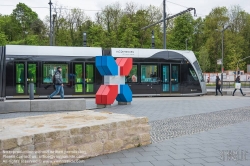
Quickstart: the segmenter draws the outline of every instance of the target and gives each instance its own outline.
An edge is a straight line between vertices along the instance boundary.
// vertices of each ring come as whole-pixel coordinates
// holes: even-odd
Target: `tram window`
[[[158,79],[157,72],[157,65],[141,65],[141,82],[157,82],[157,77]]]
[[[16,66],[16,83],[20,83],[23,84],[24,82],[24,64],[22,63],[17,63]]]
[[[93,77],[94,79],[94,65],[92,64],[86,64],[86,72],[85,70],[86,74],[86,82],[89,83],[93,83],[94,81]]]
[[[75,64],[75,75],[72,75],[70,78],[72,83],[73,82],[74,82],[73,80],[75,79],[75,92],[83,92],[83,85],[82,87],[83,83],[83,65],[81,64]],[[72,84],[73,86],[73,83]]]
[[[68,64],[43,64],[43,83],[50,83],[54,82],[52,80],[52,78],[54,74],[57,69],[57,68],[59,65],[62,69],[62,73],[61,73],[62,75],[63,83],[68,83],[68,74],[69,76],[68,69]]]
[[[199,65],[197,61],[196,61],[193,63],[195,68],[196,68],[199,80],[202,82],[204,82],[204,79],[203,74]]]
[[[86,86],[86,92],[94,92],[94,64],[86,64],[85,76]]]
[[[133,65],[133,66],[128,76],[126,76],[126,82],[137,82],[137,65]]]

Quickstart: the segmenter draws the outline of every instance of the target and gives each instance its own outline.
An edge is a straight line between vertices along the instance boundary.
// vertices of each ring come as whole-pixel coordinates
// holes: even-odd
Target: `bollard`
[[[29,94],[30,100],[34,100],[34,83],[30,83],[29,86],[30,84],[30,93]]]

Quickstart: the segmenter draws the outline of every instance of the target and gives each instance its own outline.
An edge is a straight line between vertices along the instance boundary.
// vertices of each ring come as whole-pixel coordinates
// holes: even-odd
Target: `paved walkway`
[[[111,108],[96,109],[98,111],[108,111],[118,113],[129,114],[137,116],[147,116],[152,127],[154,127],[154,133],[157,138],[151,145],[142,147],[135,148],[111,154],[100,156],[86,160],[84,164],[63,164],[66,166],[126,166],[176,166],[182,165],[189,166],[232,166],[230,165],[246,166],[250,166],[250,99],[248,96],[244,97],[240,96],[205,96],[201,97],[164,97],[134,98],[132,104],[133,105],[121,106],[115,102]],[[24,116],[28,116],[40,114],[47,114],[47,112],[42,112],[38,113],[22,113],[0,114],[0,118],[10,118]],[[87,99],[87,109],[95,109],[96,107],[94,99]]]
[[[177,138],[167,140],[160,143],[155,143],[148,146],[131,149],[122,151],[117,153],[105,155],[86,160],[83,166],[237,166],[235,165],[242,166],[250,166],[250,142],[249,144],[250,136],[250,122],[243,122],[238,124],[221,128],[216,129],[196,134],[184,136]],[[70,164],[63,164],[66,166],[70,166]]]
[[[152,144],[148,146],[131,149],[112,154],[105,155],[86,160],[84,166],[170,166],[177,166],[181,165],[190,166],[213,166],[250,165],[250,106],[250,97],[232,96],[205,96],[201,97],[189,97],[163,98],[159,97],[155,98],[135,98],[131,106],[120,106],[115,103],[112,107],[98,110],[96,111],[101,111],[105,110],[117,113],[122,113],[131,114],[137,116],[147,116],[151,123],[161,120],[169,120],[174,119],[173,123],[168,123],[169,127],[168,130],[171,130],[174,138],[165,137],[165,139],[160,138],[160,142]],[[182,131],[187,128],[187,124],[193,123],[194,119],[197,125],[192,125],[193,133],[183,133]],[[181,119],[181,123],[186,118],[190,118],[190,122],[183,125],[174,123]],[[96,106],[89,100],[88,107]],[[210,122],[205,126],[197,122],[205,122]],[[159,133],[167,135],[162,129]],[[198,117],[203,117],[201,118],[192,119],[192,117]],[[175,126],[181,126],[178,128],[172,128]],[[180,128],[184,129],[179,132]],[[161,123],[160,127],[164,126]],[[158,134],[158,137],[163,136]],[[236,117],[238,117],[238,122]]]

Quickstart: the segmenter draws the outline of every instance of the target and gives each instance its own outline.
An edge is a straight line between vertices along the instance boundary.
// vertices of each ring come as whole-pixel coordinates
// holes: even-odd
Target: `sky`
[[[204,17],[209,14],[213,8],[220,6],[220,7],[224,6],[229,8],[232,6],[238,5],[244,10],[250,14],[250,3],[246,0],[188,0],[169,0],[171,1],[166,0],[166,8],[167,14],[171,14],[170,15],[178,13],[190,7],[195,8],[198,17]],[[114,3],[119,1],[118,0],[51,0],[53,4],[57,4],[57,6],[62,6],[68,9],[77,8],[82,9],[93,21],[95,18],[95,13],[101,10],[106,6]],[[4,15],[8,15],[12,12],[15,7],[19,2],[24,3],[28,6],[32,8],[32,10],[36,12],[41,20],[44,20],[46,16],[49,16],[49,3],[48,5],[49,0],[0,0],[0,13]],[[163,4],[163,0],[123,0],[118,2],[120,2],[123,7],[128,2],[133,2],[139,6],[144,5],[142,6],[147,6],[151,5],[162,8]]]

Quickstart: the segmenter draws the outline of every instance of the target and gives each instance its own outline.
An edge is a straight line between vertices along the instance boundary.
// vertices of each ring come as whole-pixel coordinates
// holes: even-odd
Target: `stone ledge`
[[[85,110],[86,108],[86,103],[85,99],[53,99],[49,100],[31,100],[30,103],[30,111],[63,111],[65,110],[70,111],[74,111]]]
[[[5,113],[20,112],[25,112],[30,111],[30,100],[7,100],[3,102],[0,102],[0,109],[1,107],[0,113]]]
[[[73,160],[85,159],[91,157],[116,152],[127,149],[140,146],[151,144],[150,131],[150,127],[148,123],[148,119],[144,117],[137,117],[121,114],[116,114],[108,112],[100,112],[89,111],[79,111],[75,112],[61,113],[50,115],[35,116],[0,120],[0,124],[4,127],[0,131],[0,160],[1,158],[1,152],[8,151],[30,151],[38,158],[40,163],[46,159],[39,158],[42,154],[32,152],[40,152],[45,151],[46,153],[58,151],[61,152],[69,158]],[[66,163],[65,161],[61,160],[59,164]],[[15,158],[16,160],[21,161],[21,159]],[[52,165],[51,162],[45,165]],[[54,159],[49,159],[55,161],[55,157]]]
[[[86,103],[85,99],[53,99],[49,100],[7,100],[3,102],[0,102],[0,114],[3,113],[22,112],[27,112],[46,111],[78,111],[85,110],[86,108]]]

